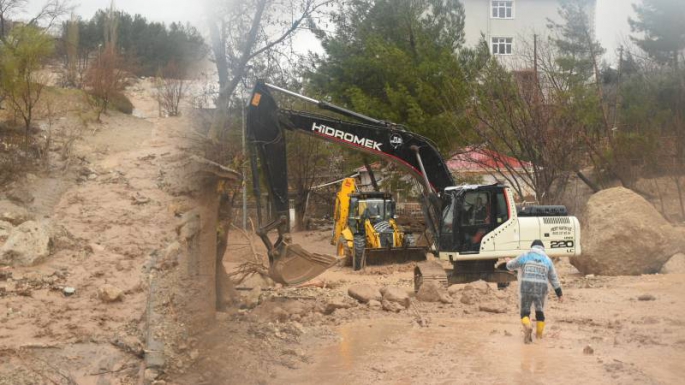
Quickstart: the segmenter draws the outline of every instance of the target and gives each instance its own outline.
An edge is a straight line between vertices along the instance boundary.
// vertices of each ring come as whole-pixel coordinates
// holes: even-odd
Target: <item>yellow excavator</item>
[[[404,231],[396,222],[396,204],[391,194],[386,192],[359,192],[354,178],[345,178],[336,197],[335,210],[334,214],[335,222],[331,244],[336,245],[337,255],[351,262],[354,270],[358,270],[367,264],[397,263],[411,261],[420,261],[426,259],[427,247],[415,247],[412,235]]]

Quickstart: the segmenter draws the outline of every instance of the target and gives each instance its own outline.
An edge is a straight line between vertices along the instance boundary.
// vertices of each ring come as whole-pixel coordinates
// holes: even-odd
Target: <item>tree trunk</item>
[[[681,213],[681,220],[685,220],[685,206],[684,202],[683,197],[680,180],[680,176],[676,175],[675,177],[674,175],[674,182],[675,182],[678,194],[679,201]]]
[[[301,231],[306,230],[305,216],[307,207],[306,203],[309,192],[307,191],[299,192],[297,198],[295,202],[295,215],[296,219],[295,228]]]
[[[578,171],[577,169],[576,174],[589,188],[593,190],[593,193],[598,193],[601,189],[597,184],[593,182],[588,178],[579,170]]]
[[[237,299],[237,293],[231,280],[227,273],[223,264],[223,259],[228,246],[228,237],[230,228],[233,218],[233,204],[237,194],[223,194],[220,199],[218,210],[218,222],[216,260],[216,308],[220,311],[225,309],[227,305],[234,303]]]

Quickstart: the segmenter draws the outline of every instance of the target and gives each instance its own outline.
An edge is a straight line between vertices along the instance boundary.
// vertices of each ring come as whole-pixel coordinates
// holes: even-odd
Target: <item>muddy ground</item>
[[[681,294],[685,288],[685,275],[649,275],[637,277],[583,277],[563,258],[557,265],[565,291],[565,303],[550,299],[547,309],[547,333],[544,339],[524,346],[518,316],[517,283],[502,291],[491,284],[474,292],[464,288],[454,293],[452,304],[414,302],[409,309],[394,313],[349,300],[347,287],[361,283],[398,286],[412,293],[412,265],[372,267],[363,272],[354,272],[348,267],[337,267],[324,274],[316,287],[261,290],[261,305],[251,310],[233,310],[223,315],[206,353],[201,352],[195,365],[205,383],[302,384],[402,384],[547,383],[576,384],[580,381],[596,384],[682,384],[680,368],[685,357],[685,311]],[[327,231],[297,233],[296,240],[313,250],[332,252]],[[230,270],[246,249],[236,238],[233,262],[226,263]],[[327,314],[326,305],[340,301],[350,305]],[[187,383],[191,377],[181,377],[179,383]],[[245,285],[254,286],[257,280],[251,279]],[[428,321],[426,326],[420,326],[422,319]]]
[[[546,338],[524,346],[518,316],[516,283],[504,290],[482,284],[452,288],[452,303],[428,303],[412,300],[410,308],[394,313],[358,302],[347,295],[349,286],[366,283],[378,286],[397,286],[412,295],[413,264],[373,267],[357,273],[346,267],[335,267],[304,288],[277,288],[255,275],[236,285],[240,298],[217,315],[215,324],[174,339],[163,374],[147,383],[166,384],[506,384],[517,383],[548,384],[681,384],[685,349],[685,274],[649,275],[634,277],[583,277],[563,258],[558,264],[566,299],[563,304],[550,297]],[[39,218],[61,225],[64,231],[56,235],[51,257],[34,267],[0,269],[0,380],[0,384],[137,384],[146,382],[143,361],[151,261],[175,239],[178,215],[190,203],[169,191],[168,169],[187,139],[187,120],[158,118],[156,106],[149,93],[139,90],[131,93],[136,109],[134,117],[113,113],[77,143],[78,163],[65,173],[49,172],[26,178],[35,200],[26,206]],[[250,243],[262,257],[264,252],[256,237],[247,238],[232,228],[224,265],[232,273],[246,260],[254,260]],[[328,231],[296,232],[294,240],[314,252],[333,253]],[[120,289],[123,295],[114,302],[103,301],[100,291],[107,284]],[[171,320],[178,310],[171,299],[162,301],[162,314]],[[62,294],[67,285],[77,290],[70,297]]]

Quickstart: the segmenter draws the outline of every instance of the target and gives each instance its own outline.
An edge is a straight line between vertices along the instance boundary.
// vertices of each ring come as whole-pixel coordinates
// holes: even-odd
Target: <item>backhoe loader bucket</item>
[[[276,282],[285,285],[298,285],[314,278],[321,274],[326,270],[338,263],[340,259],[334,256],[316,253],[311,253],[307,251],[298,244],[290,244],[284,243],[279,249],[275,256],[273,263],[271,264],[269,273],[271,278]]]
[[[364,253],[365,265],[380,265],[398,263],[403,263],[413,261],[426,261],[426,254],[428,250],[426,247],[396,247],[394,248],[365,248]]]

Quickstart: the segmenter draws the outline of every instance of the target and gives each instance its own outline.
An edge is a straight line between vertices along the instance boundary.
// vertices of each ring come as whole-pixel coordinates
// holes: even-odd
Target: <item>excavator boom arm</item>
[[[255,86],[248,106],[247,123],[248,137],[260,156],[263,170],[268,177],[267,182],[274,201],[276,212],[283,215],[287,212],[287,173],[285,139],[283,133],[284,129],[313,136],[357,150],[375,155],[396,164],[407,171],[421,182],[427,180],[430,186],[430,193],[435,194],[455,184],[453,178],[435,145],[428,139],[415,133],[405,130],[400,126],[381,121],[326,103],[315,100],[259,81]],[[270,87],[285,92],[292,96],[298,96],[327,110],[334,111],[364,122],[352,122],[312,113],[280,109],[270,91]]]

